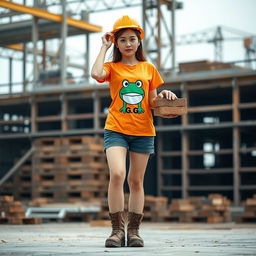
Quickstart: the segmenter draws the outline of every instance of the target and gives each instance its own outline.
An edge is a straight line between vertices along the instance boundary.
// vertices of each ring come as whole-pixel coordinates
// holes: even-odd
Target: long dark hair
[[[117,63],[115,62],[120,62],[122,58],[121,52],[120,52],[119,48],[116,47],[116,44],[118,39],[121,35],[127,28],[124,28],[115,33],[114,36],[115,42],[113,52],[113,57],[112,62]],[[135,33],[140,43],[137,50],[135,54],[136,59],[139,61],[146,61],[145,54],[144,56],[143,48],[141,40],[140,33],[138,30],[134,29],[132,29]]]

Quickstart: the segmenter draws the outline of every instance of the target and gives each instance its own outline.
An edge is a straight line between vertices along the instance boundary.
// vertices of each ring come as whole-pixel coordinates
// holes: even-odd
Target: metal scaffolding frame
[[[148,54],[149,59],[155,64],[160,71],[165,70],[175,71],[175,40],[174,36],[175,24],[175,10],[182,8],[182,3],[175,1],[152,0],[134,1],[111,1],[113,2],[101,1],[50,1],[46,0],[44,1],[34,1],[33,6],[16,4],[15,2],[1,1],[0,6],[10,10],[9,12],[3,11],[0,12],[0,18],[9,18],[9,25],[7,22],[5,27],[16,28],[20,25],[19,31],[24,31],[25,20],[21,14],[28,14],[32,15],[32,22],[30,26],[26,20],[28,28],[27,33],[32,29],[32,39],[28,33],[24,39],[24,32],[19,40],[13,42],[17,35],[12,38],[9,31],[5,38],[3,32],[11,30],[9,29],[2,32],[3,37],[0,41],[0,45],[13,50],[23,51],[23,72],[24,74],[26,69],[26,59],[29,52],[31,52],[25,44],[30,41],[36,46],[41,39],[43,43],[43,47],[40,51],[35,47],[33,47],[33,77],[32,81],[33,87],[37,86],[39,76],[38,61],[39,51],[42,56],[43,70],[45,70],[47,57],[54,56],[54,53],[50,53],[46,47],[46,39],[60,36],[60,46],[59,53],[60,57],[61,83],[64,87],[66,83],[66,72],[65,71],[67,66],[83,68],[84,70],[85,82],[88,82],[89,74],[89,52],[90,48],[89,41],[89,32],[86,33],[86,42],[85,63],[83,66],[71,63],[67,63],[65,47],[66,38],[68,35],[81,34],[86,30],[96,32],[100,31],[99,27],[80,20],[82,18],[88,20],[90,13],[137,6],[143,6],[142,10],[143,14],[143,24],[145,31],[145,49]],[[53,6],[58,7],[60,14],[50,13]],[[78,8],[81,16],[77,20],[68,16],[73,14],[76,18]],[[57,34],[59,31],[56,23],[61,22],[61,33]],[[13,17],[18,15],[20,22],[13,22]],[[25,75],[23,74],[23,90],[26,88]],[[54,29],[56,30],[55,34],[46,32]],[[168,38],[168,42],[163,44],[163,38]],[[51,20],[51,23],[46,23],[43,19]],[[11,78],[9,92],[12,92]],[[170,16],[169,21],[166,21],[166,15]],[[160,59],[162,55],[166,56],[164,60]],[[154,25],[155,21],[157,24],[157,30]],[[43,25],[45,29],[42,34]],[[18,45],[19,41],[24,43]],[[72,30],[72,26],[77,28]]]

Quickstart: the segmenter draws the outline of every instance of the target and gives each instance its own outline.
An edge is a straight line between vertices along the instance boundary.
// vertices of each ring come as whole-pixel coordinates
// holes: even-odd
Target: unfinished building
[[[63,156],[62,145],[85,144],[87,136],[92,136],[96,139],[91,143],[96,151],[93,161],[105,175],[97,174],[90,179],[106,181],[107,173],[102,150],[98,146],[102,145],[103,128],[110,100],[108,85],[96,85],[88,80],[88,61],[84,68],[84,80],[77,83],[70,73],[65,71],[69,64],[65,58],[65,37],[84,33],[86,38],[93,32],[99,32],[101,28],[88,22],[67,17],[65,2],[70,1],[62,1],[62,18],[47,11],[47,7],[53,4],[48,1],[40,1],[32,7],[1,1],[0,7],[7,8],[7,12],[2,14],[2,18],[9,19],[23,12],[32,15],[32,20],[9,21],[0,27],[0,47],[22,50],[23,74],[23,81],[16,85],[12,80],[14,72],[12,56],[7,57],[9,68],[9,82],[1,85],[0,106],[0,174],[2,178],[0,188],[1,195],[13,194],[18,200],[29,200],[36,197],[52,197],[50,175],[45,175],[46,186],[35,178],[41,169],[51,169],[57,157],[41,157],[35,149],[40,143],[41,147],[50,147],[59,156]],[[155,123],[157,132],[156,143],[156,154],[150,158],[145,179],[145,194],[166,196],[170,199],[219,193],[231,199],[236,206],[256,192],[256,71],[252,68],[245,68],[235,64],[205,61],[180,64],[178,72],[164,68],[160,50],[157,52],[147,46],[147,51],[151,54],[165,81],[164,87],[173,90],[178,97],[183,97],[188,99],[188,114],[174,119],[163,119],[155,116]],[[33,79],[28,82],[26,75],[26,60],[30,50],[25,45],[32,41],[35,46],[38,40],[45,41],[62,37],[60,60],[60,68],[54,71],[38,70],[38,55],[41,55],[42,66],[52,56],[45,47],[40,50],[35,47],[31,50],[33,55]],[[103,193],[89,194],[81,190],[71,191],[60,200],[86,199],[99,196],[104,198],[106,190],[102,182],[97,189]],[[87,161],[72,154],[67,161],[63,158],[63,165],[81,164]],[[160,10],[160,1],[156,1],[157,5],[149,5],[149,1],[143,1],[145,17],[148,10]],[[173,10],[181,6],[173,7],[170,0],[168,8]],[[155,46],[158,50],[161,44],[157,42]],[[72,175],[79,179],[81,173]],[[46,164],[51,167],[44,168]]]

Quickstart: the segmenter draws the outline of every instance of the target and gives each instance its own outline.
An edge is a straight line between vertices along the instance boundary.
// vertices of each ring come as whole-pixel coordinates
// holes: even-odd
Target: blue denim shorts
[[[154,136],[140,136],[128,135],[110,130],[105,130],[104,135],[104,150],[106,151],[107,148],[114,146],[119,146],[127,148],[129,151],[139,153],[150,154],[154,154]]]

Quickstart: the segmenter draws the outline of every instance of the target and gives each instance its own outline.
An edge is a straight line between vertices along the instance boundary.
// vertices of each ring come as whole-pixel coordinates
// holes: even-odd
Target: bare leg
[[[110,173],[110,178],[108,190],[108,197],[109,213],[113,213],[124,210],[124,194],[123,187],[126,174],[126,159],[127,149],[123,147],[118,146],[114,146],[109,148],[106,150],[107,159]]]
[[[143,212],[144,206],[144,189],[143,185],[144,177],[145,172],[149,157],[149,154],[144,154],[140,153],[130,152],[130,167],[128,177],[128,182],[130,191],[129,204],[129,211],[132,212],[140,214]]]

